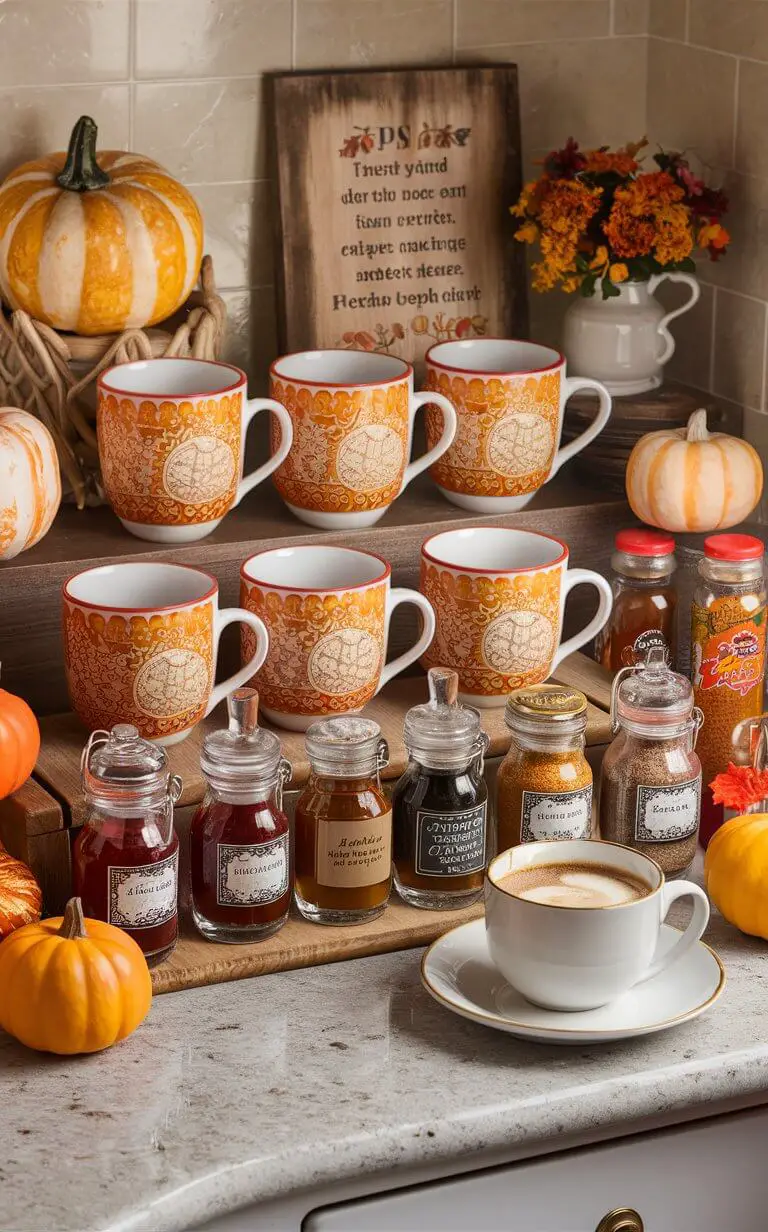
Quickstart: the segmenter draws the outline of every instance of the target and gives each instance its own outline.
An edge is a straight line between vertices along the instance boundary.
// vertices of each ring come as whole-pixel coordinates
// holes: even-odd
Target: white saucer
[[[549,1043],[588,1043],[619,1040],[656,1032],[693,1019],[712,1005],[722,993],[727,978],[718,955],[700,941],[668,969],[606,1006],[583,1012],[550,1011],[533,1005],[505,981],[491,961],[487,945],[484,918],[453,928],[432,944],[422,959],[421,976],[425,988],[436,1000],[463,1017],[517,1036]],[[663,924],[660,948],[663,952],[680,936],[677,929]]]

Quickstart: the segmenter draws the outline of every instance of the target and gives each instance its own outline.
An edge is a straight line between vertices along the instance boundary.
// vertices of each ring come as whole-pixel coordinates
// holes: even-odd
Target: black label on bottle
[[[450,877],[474,873],[484,869],[486,864],[486,839],[487,801],[473,808],[459,812],[441,813],[421,810],[416,813],[416,873],[429,876]]]

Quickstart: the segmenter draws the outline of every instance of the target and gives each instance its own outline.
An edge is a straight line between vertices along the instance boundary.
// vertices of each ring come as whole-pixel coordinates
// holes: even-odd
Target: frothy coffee
[[[576,908],[594,908],[618,905],[635,901],[650,893],[651,887],[640,878],[610,866],[586,863],[538,865],[509,872],[498,880],[499,887],[523,899],[547,905]]]

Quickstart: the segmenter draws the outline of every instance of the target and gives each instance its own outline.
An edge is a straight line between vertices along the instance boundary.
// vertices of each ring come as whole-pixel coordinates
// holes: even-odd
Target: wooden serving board
[[[169,958],[152,970],[153,991],[158,994],[294,969],[341,961],[427,945],[451,928],[483,915],[482,902],[457,911],[428,911],[407,906],[394,894],[383,915],[370,922],[353,926],[335,927],[313,924],[294,914],[278,933],[258,943],[238,945],[213,944],[198,935],[191,924],[184,925],[176,948]]]

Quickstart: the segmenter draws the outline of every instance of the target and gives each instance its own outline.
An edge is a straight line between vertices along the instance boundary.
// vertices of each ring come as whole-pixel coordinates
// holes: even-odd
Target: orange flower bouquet
[[[565,291],[592,297],[600,284],[603,298],[619,295],[619,284],[628,281],[646,281],[654,274],[675,270],[695,272],[692,253],[698,249],[717,261],[731,239],[720,221],[729,204],[722,190],[708,187],[692,170],[684,154],[660,151],[654,157],[656,169],[644,172],[640,156],[645,140],[611,152],[607,147],[583,152],[571,137],[563,148],[546,156],[540,178],[526,185],[511,213],[522,220],[515,238],[539,247],[540,259],[533,264],[533,288],[542,292],[559,285]]]

